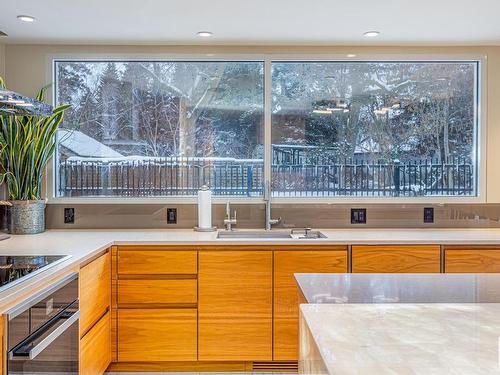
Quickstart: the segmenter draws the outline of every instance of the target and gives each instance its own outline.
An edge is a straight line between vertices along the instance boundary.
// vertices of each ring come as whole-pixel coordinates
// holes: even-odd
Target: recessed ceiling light
[[[213,33],[209,31],[199,31],[196,35],[200,37],[209,37],[213,36]]]
[[[22,21],[25,22],[34,22],[35,20],[35,18],[31,16],[27,15],[18,15],[17,18]]]
[[[368,31],[364,33],[363,36],[366,37],[371,38],[376,37],[381,33],[378,31]]]
[[[357,56],[356,54],[347,54],[346,56],[349,58],[353,58]]]

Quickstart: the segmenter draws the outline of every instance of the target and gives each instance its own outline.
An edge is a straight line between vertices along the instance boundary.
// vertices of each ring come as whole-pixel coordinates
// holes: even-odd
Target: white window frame
[[[48,54],[46,58],[46,81],[55,83],[54,70],[54,61],[86,61],[194,61],[249,61],[264,63],[264,179],[271,180],[271,142],[272,68],[272,62],[289,62],[293,61],[316,62],[338,61],[353,62],[381,61],[388,62],[461,62],[478,62],[477,82],[478,90],[475,90],[477,107],[476,116],[476,161],[476,196],[373,197],[273,197],[274,202],[280,204],[425,204],[440,204],[453,203],[457,204],[486,203],[487,169],[486,161],[487,141],[487,56],[475,54],[359,54],[354,58],[350,58],[343,54],[276,54],[268,53],[222,54],[216,53],[194,54],[140,54],[67,53],[63,54]],[[196,197],[188,196],[142,197],[56,197],[56,172],[55,159],[48,163],[44,187],[44,192],[48,204],[193,204],[197,202]],[[223,203],[230,199],[233,203],[251,204],[263,204],[263,197],[228,197],[214,196],[213,203]],[[54,83],[48,99],[55,102],[55,85]]]

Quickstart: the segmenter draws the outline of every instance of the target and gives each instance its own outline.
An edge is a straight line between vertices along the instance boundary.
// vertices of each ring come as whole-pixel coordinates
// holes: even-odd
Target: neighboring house
[[[63,160],[73,156],[86,157],[117,158],[123,157],[123,155],[93,138],[79,131],[64,129],[59,129],[58,134],[58,138],[60,150],[60,155]]]

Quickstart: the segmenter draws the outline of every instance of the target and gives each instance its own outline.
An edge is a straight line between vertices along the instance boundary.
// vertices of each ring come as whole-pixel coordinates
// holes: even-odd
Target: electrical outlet
[[[424,209],[423,218],[423,222],[426,223],[434,223],[434,208],[432,207],[425,207]]]
[[[75,209],[73,208],[64,208],[64,223],[67,224],[74,224],[75,220]]]
[[[366,220],[367,216],[365,208],[352,208],[351,211],[351,224],[366,224]]]
[[[175,208],[167,208],[167,224],[177,224],[177,209]]]

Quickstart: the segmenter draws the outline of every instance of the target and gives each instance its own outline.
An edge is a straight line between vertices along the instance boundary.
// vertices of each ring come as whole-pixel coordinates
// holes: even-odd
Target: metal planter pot
[[[45,228],[45,200],[35,200],[33,201],[11,201],[12,205],[10,208],[10,233],[18,235],[29,234],[35,234],[44,232]]]

